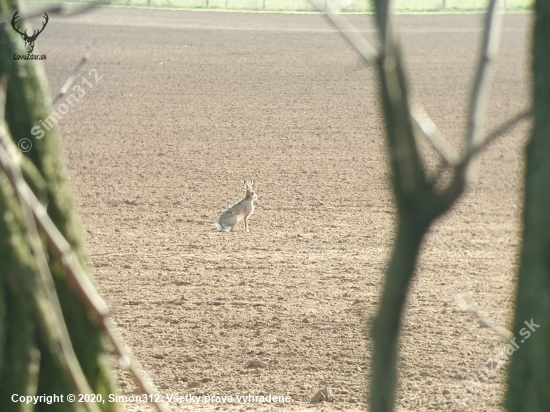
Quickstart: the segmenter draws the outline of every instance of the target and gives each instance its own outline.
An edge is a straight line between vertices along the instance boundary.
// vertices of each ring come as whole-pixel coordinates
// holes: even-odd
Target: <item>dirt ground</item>
[[[58,125],[97,283],[127,344],[157,385],[162,396],[261,395],[290,396],[291,403],[242,404],[236,401],[197,406],[184,401],[167,403],[175,411],[209,408],[251,410],[356,410],[364,408],[372,344],[364,332],[377,307],[394,234],[395,211],[390,189],[382,116],[377,101],[376,75],[321,16],[311,15],[104,9],[70,19],[53,16],[37,42],[37,53],[47,53],[45,67],[53,92],[57,90],[90,44],[92,58],[76,80],[87,92]],[[459,306],[460,297],[473,299],[497,324],[510,327],[520,231],[523,153],[529,127],[523,125],[495,143],[482,155],[475,184],[452,211],[434,225],[424,245],[402,330],[397,411],[462,410],[454,399],[465,399],[466,387],[504,347],[497,334]],[[481,15],[414,15],[397,17],[413,91],[457,151],[464,132],[466,110],[480,36]],[[506,15],[488,114],[490,129],[528,105],[529,15]],[[223,210],[243,197],[243,179],[255,179],[259,199],[247,234],[241,224],[234,233],[217,233],[213,225]],[[502,369],[491,379],[474,387],[464,410],[500,412],[506,372]],[[128,374],[115,371],[123,394],[136,394],[135,386]],[[370,16],[351,16],[369,39],[375,38]],[[313,394],[327,386],[334,401],[319,405],[310,404]],[[127,410],[150,410],[143,403],[128,403]]]

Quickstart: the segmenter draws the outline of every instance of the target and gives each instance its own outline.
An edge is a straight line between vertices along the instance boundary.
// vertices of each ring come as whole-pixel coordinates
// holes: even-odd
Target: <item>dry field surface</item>
[[[72,18],[53,17],[37,43],[37,52],[48,56],[45,66],[52,90],[57,90],[89,44],[92,48],[90,61],[77,80],[87,93],[58,126],[99,290],[110,306],[122,336],[164,396],[288,395],[293,402],[256,404],[226,403],[198,406],[184,402],[168,404],[175,411],[211,408],[251,410],[356,410],[364,408],[372,345],[364,330],[377,308],[394,234],[395,210],[390,190],[383,120],[377,100],[376,75],[320,15],[308,15],[105,9]],[[466,384],[486,368],[486,360],[504,348],[496,333],[458,305],[460,296],[470,297],[498,324],[510,327],[520,229],[523,156],[528,127],[523,125],[493,144],[481,157],[475,184],[452,211],[434,225],[425,243],[408,303],[400,340],[398,411],[461,410],[452,397],[463,399]],[[398,17],[412,90],[458,151],[480,37],[481,15],[414,15]],[[488,114],[488,127],[493,128],[528,104],[529,15],[506,15]],[[213,225],[223,210],[243,197],[243,179],[255,179],[259,200],[247,234],[241,224],[234,233],[217,233]],[[503,369],[477,387],[466,403],[470,411],[500,411],[506,373]],[[116,377],[124,394],[138,393],[129,375],[117,370]],[[376,38],[370,16],[351,16],[370,39]],[[313,394],[327,386],[334,401],[317,405],[309,403]],[[127,410],[150,410],[145,404],[127,404]],[[84,75],[94,89],[81,82]]]

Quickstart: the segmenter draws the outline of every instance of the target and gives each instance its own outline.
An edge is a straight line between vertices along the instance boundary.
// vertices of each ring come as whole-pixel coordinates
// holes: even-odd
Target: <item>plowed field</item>
[[[45,65],[53,95],[90,44],[91,60],[76,79],[86,93],[58,126],[98,285],[127,343],[164,396],[201,396],[200,407],[249,410],[292,409],[353,410],[363,408],[371,355],[371,341],[364,332],[377,307],[394,234],[395,217],[375,70],[366,66],[323,17],[312,14],[271,14],[104,9],[72,18],[53,17],[37,43],[37,53],[47,53]],[[497,324],[510,327],[520,229],[523,155],[529,127],[523,125],[491,145],[480,158],[476,182],[452,211],[434,225],[424,245],[401,334],[398,411],[459,410],[455,398],[465,398],[465,386],[486,368],[486,360],[504,349],[497,335],[456,303],[461,297],[472,298]],[[458,152],[465,127],[465,116],[480,40],[482,16],[474,15],[414,15],[397,17],[413,92]],[[528,105],[529,15],[507,15],[488,110],[487,128],[495,127]],[[243,197],[242,180],[254,179],[259,199],[247,234],[241,224],[234,233],[218,233],[213,225],[223,211]],[[504,369],[476,388],[466,404],[471,411],[499,411],[506,377]],[[235,396],[290,396],[291,403],[241,403]],[[374,26],[369,16],[349,17],[370,40],[375,39]],[[135,394],[135,386],[128,374],[116,371],[123,395]],[[313,406],[309,399],[326,386],[334,401]],[[168,405],[174,410],[196,410],[198,406],[181,399]],[[233,401],[204,405],[204,396],[233,396]],[[143,403],[127,403],[128,410],[149,410]]]

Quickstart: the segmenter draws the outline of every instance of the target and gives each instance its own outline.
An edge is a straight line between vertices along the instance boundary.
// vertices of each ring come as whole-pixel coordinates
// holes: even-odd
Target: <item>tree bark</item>
[[[17,198],[5,175],[0,175],[0,411],[53,411],[84,410],[81,403],[40,403],[35,406],[11,402],[11,395],[41,395],[77,393],[68,376],[68,368],[63,362],[59,347],[55,345],[43,308],[45,299],[37,279],[37,267],[31,249]],[[5,125],[16,143],[25,138],[30,140],[33,146],[25,155],[22,166],[25,179],[40,199],[47,203],[48,214],[74,250],[82,266],[86,268],[79,220],[67,182],[67,173],[54,129],[47,131],[42,139],[37,139],[30,134],[31,129],[49,116],[52,110],[46,79],[41,64],[34,61],[14,60],[14,54],[26,54],[23,41],[9,24],[0,25],[0,77],[8,75],[6,102]],[[71,290],[62,264],[55,256],[49,255],[49,265],[75,353],[92,390],[106,399],[110,393],[116,393],[102,340],[102,335],[87,310]],[[17,9],[23,15],[23,6],[16,0],[0,0],[0,15],[13,15]],[[104,411],[119,410],[114,402],[97,405]]]
[[[521,255],[518,290],[516,308],[514,334],[521,342],[520,347],[514,352],[510,370],[507,400],[507,409],[512,412],[540,412],[548,410],[550,403],[550,205],[550,34],[550,0],[537,0],[535,7],[536,18],[534,31],[533,54],[534,128],[526,153],[527,162],[525,184],[523,244]],[[530,323],[531,329],[524,323]]]

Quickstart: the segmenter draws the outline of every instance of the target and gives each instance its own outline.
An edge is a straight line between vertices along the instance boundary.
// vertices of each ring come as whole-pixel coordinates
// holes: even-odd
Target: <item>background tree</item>
[[[500,1],[491,0],[486,15],[481,48],[469,107],[463,155],[459,156],[452,154],[443,138],[427,115],[409,98],[403,60],[400,51],[398,33],[393,30],[390,0],[374,0],[375,16],[380,38],[380,49],[376,50],[366,42],[350,23],[332,10],[326,10],[327,16],[365,60],[377,68],[392,175],[391,179],[397,211],[397,235],[386,273],[385,284],[377,316],[374,320],[371,332],[374,345],[370,381],[370,407],[372,412],[388,412],[394,410],[397,373],[396,364],[399,332],[405,304],[415,269],[421,245],[428,230],[437,218],[447,212],[463,193],[468,181],[469,172],[477,154],[491,141],[531,114],[530,109],[520,113],[489,134],[484,133],[484,120],[490,87],[492,61],[498,47],[501,22]],[[431,176],[421,155],[421,143],[427,140],[439,155],[441,161],[439,170]],[[313,1],[320,10],[324,8],[323,4]]]

